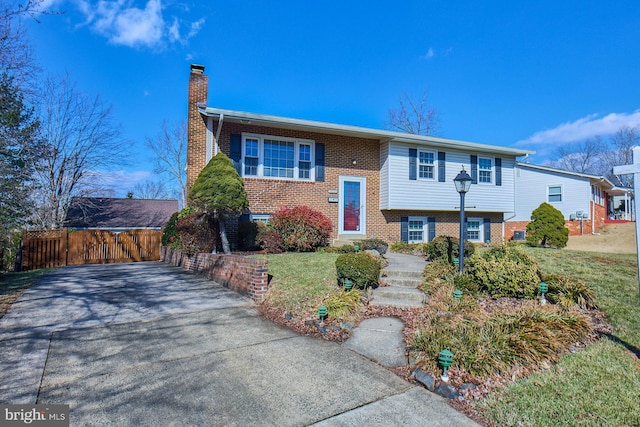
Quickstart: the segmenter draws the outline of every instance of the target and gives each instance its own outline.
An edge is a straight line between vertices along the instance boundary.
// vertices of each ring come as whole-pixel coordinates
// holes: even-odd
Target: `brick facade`
[[[200,253],[190,256],[185,255],[182,251],[165,247],[161,247],[161,261],[183,268],[194,273],[201,274],[211,280],[237,292],[250,297],[255,301],[261,301],[268,289],[268,265],[266,259],[258,259],[235,255]]]
[[[190,188],[193,184],[199,173],[206,165],[206,125],[204,119],[198,111],[197,103],[207,103],[208,91],[208,76],[204,74],[204,67],[192,65],[189,79],[188,102],[188,118],[187,123],[188,129],[187,172],[187,187]]]

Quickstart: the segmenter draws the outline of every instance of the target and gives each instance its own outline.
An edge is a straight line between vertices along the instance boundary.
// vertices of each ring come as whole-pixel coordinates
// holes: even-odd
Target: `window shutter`
[[[471,171],[472,184],[477,184],[478,182],[478,156],[476,155],[471,155],[470,157]]]
[[[236,170],[242,177],[241,164],[242,142],[241,134],[230,134],[230,158],[233,163]]]
[[[409,180],[417,180],[417,149],[409,149]]]
[[[427,218],[428,230],[428,242],[430,242],[435,238],[436,234],[435,225],[436,221],[435,217],[429,217]]]
[[[408,217],[401,217],[401,241],[404,243],[408,243],[408,239],[409,235],[408,230],[408,224],[409,222]]]
[[[495,158],[495,170],[496,182],[496,186],[501,186],[502,184],[502,162],[501,158]]]
[[[438,181],[441,182],[445,182],[446,178],[445,174],[446,172],[445,161],[446,157],[445,152],[438,152]]]
[[[316,142],[315,147],[315,182],[325,182],[325,144]]]
[[[491,218],[484,218],[484,242],[491,242]]]

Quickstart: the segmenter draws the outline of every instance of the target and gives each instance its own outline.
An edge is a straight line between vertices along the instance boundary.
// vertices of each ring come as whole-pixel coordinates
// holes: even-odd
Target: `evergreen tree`
[[[557,209],[544,201],[540,206],[533,211],[531,217],[531,221],[527,226],[526,230],[527,234],[526,239],[528,244],[532,246],[553,247],[561,248],[567,246],[569,230],[565,225],[565,220],[563,214]]]
[[[226,214],[239,214],[249,205],[243,182],[229,158],[221,152],[212,158],[201,172],[191,188],[189,195],[190,204],[214,216],[219,225],[221,239],[224,253],[230,253],[224,220]]]

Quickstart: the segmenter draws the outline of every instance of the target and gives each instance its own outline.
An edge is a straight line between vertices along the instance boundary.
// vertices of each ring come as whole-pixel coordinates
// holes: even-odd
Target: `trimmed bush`
[[[550,204],[543,202],[540,206],[533,211],[531,215],[531,221],[526,228],[526,241],[531,246],[553,247],[560,248],[565,247],[568,241],[569,230],[565,225],[564,217],[562,213]]]
[[[410,244],[399,241],[400,242],[393,242],[390,248],[393,252],[409,254],[413,254],[417,252],[423,253],[424,249],[424,244],[420,243],[414,243]]]
[[[357,243],[360,247],[360,250],[376,250],[380,255],[384,255],[388,249],[388,244],[382,240],[378,239],[364,239],[366,240],[361,240]]]
[[[327,246],[332,227],[331,221],[323,214],[313,210],[305,206],[281,209],[271,217],[271,228],[282,236],[285,251],[295,251],[304,252],[313,251],[320,247]]]
[[[428,293],[432,284],[450,280],[456,273],[455,267],[444,259],[440,258],[429,262],[425,267],[423,271],[423,290]]]
[[[276,231],[266,231],[262,237],[261,243],[261,247],[268,253],[277,254],[285,252],[285,246],[282,234]]]
[[[550,301],[566,309],[570,308],[575,305],[583,309],[594,309],[598,307],[595,301],[595,295],[589,286],[583,281],[572,279],[563,275],[557,274],[543,276],[543,280],[548,286],[548,292],[545,297]]]
[[[204,213],[191,213],[177,220],[176,228],[180,241],[181,248],[185,254],[190,256],[196,253],[205,252],[210,254],[216,245],[217,241],[216,237],[218,234],[215,220],[210,216]]]
[[[433,260],[441,258],[446,259],[449,263],[453,263],[453,258],[459,257],[459,239],[451,236],[437,236],[430,242],[424,245],[423,250],[425,255],[426,255]],[[467,258],[474,254],[475,250],[475,244],[465,240],[464,256]]]
[[[538,266],[534,260],[515,245],[499,245],[494,247],[480,256],[471,257],[466,264],[466,271],[470,278],[481,290],[486,291],[493,297],[505,297],[532,298],[536,296],[540,278]]]
[[[377,287],[379,280],[381,267],[379,260],[367,253],[350,253],[346,254],[341,254],[336,260],[337,277],[340,284],[344,283],[344,279],[350,279],[355,287],[362,289],[369,287]]]
[[[354,253],[355,251],[354,245],[346,244],[345,245],[337,246],[332,246],[324,248],[321,249],[322,252],[329,253],[336,253],[340,254],[345,253]]]
[[[179,212],[175,212],[170,218],[164,228],[161,240],[161,244],[164,246],[169,246],[173,248],[179,248],[179,236],[177,231],[176,226],[178,219]]]

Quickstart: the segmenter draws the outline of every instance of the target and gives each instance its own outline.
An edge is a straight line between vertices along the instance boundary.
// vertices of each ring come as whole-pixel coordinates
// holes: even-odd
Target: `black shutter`
[[[446,178],[445,174],[446,172],[445,161],[446,157],[445,152],[438,152],[438,181],[441,182],[445,182]]]
[[[496,172],[495,170],[496,178],[496,186],[501,186],[502,184],[502,162],[501,158],[496,158],[495,161],[495,166]]]
[[[435,217],[429,217],[427,218],[428,230],[428,242],[430,242],[435,238],[436,234],[436,227],[435,225],[436,221]]]
[[[238,173],[242,176],[241,165],[242,141],[241,134],[230,134],[230,158],[233,163],[235,168]]]
[[[325,182],[325,144],[316,142],[315,147],[315,182]]]
[[[401,217],[401,241],[404,243],[408,243],[409,234],[408,232],[408,228],[409,222],[408,217]]]
[[[417,178],[417,149],[409,149],[409,179],[412,180],[416,180]]]
[[[484,218],[484,242],[486,243],[490,243],[491,241],[491,218]]]
[[[477,184],[478,182],[478,156],[476,155],[471,155],[470,158],[471,168],[471,172],[472,184]]]

